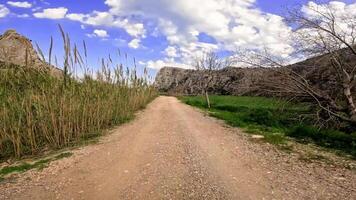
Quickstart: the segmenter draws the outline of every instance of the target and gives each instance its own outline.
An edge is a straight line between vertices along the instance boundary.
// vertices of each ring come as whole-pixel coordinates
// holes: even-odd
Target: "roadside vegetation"
[[[294,27],[290,39],[293,43],[294,52],[289,56],[275,56],[274,50],[266,47],[259,49],[239,49],[230,57],[230,61],[225,61],[211,52],[197,58],[195,68],[202,71],[200,79],[201,85],[196,93],[205,96],[187,97],[180,98],[187,104],[207,110],[213,116],[224,120],[230,125],[244,128],[247,132],[262,135],[268,142],[276,144],[284,144],[289,137],[305,143],[313,143],[319,146],[335,150],[340,153],[346,153],[356,159],[356,105],[355,101],[356,69],[356,21],[351,19],[347,14],[338,15],[333,7],[322,5],[309,8],[309,12],[314,14],[307,17],[304,12],[299,9],[292,9],[288,10],[287,22]],[[250,87],[255,87],[253,94],[277,97],[284,100],[273,98],[253,97],[209,96],[208,91],[212,91],[217,84],[213,72],[219,69],[235,65],[246,67],[251,67],[270,70],[270,74],[263,76],[262,80]],[[303,62],[291,65],[293,58],[311,58]]]
[[[34,162],[23,162],[20,164],[10,166],[6,166],[1,169],[0,170],[0,182],[5,179],[4,177],[14,173],[19,173],[27,171],[32,169],[36,169],[40,170],[47,167],[50,163],[50,162],[58,160],[64,158],[70,157],[73,154],[70,152],[66,152],[50,157],[44,159],[38,160]]]
[[[221,96],[210,96],[210,103],[211,109],[208,108],[205,97],[201,96],[179,97],[186,104],[197,107],[209,112],[211,116],[224,120],[230,125],[243,128],[248,133],[262,135],[267,142],[279,145],[285,144],[289,137],[303,143],[313,143],[319,146],[335,150],[340,153],[351,155],[355,160],[356,156],[356,133],[347,133],[335,130],[327,129],[319,129],[312,123],[316,120],[309,117],[313,107],[308,104],[302,103],[293,103],[274,98],[256,97]]]
[[[44,151],[63,148],[80,143],[84,140],[101,134],[103,130],[123,123],[133,118],[135,111],[143,108],[158,95],[149,83],[149,79],[146,69],[142,78],[137,76],[135,59],[130,68],[121,64],[113,64],[111,57],[102,60],[101,70],[91,74],[86,62],[87,50],[84,42],[83,46],[85,57],[80,54],[76,45],[71,49],[69,36],[60,29],[63,35],[65,54],[63,66],[63,74],[61,78],[51,76],[47,72],[29,67],[23,67],[1,63],[0,64],[0,161],[10,158],[18,158],[30,155],[37,155]],[[77,71],[83,71],[82,77],[78,76]],[[44,55],[39,51],[45,63]],[[128,64],[126,53],[124,58]],[[49,55],[50,64],[52,55]],[[51,42],[50,52],[53,47]]]

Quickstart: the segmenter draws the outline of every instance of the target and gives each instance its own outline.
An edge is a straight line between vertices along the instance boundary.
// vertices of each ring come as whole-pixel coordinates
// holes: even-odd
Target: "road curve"
[[[75,151],[72,157],[53,162],[50,166],[42,171],[33,171],[25,173],[13,182],[0,184],[0,199],[160,199],[337,199],[356,199],[355,184],[356,177],[354,172],[333,166],[302,162],[287,153],[281,152],[271,145],[252,141],[237,129],[228,127],[221,122],[205,115],[201,112],[180,102],[175,97],[158,97],[143,111],[138,114],[135,120],[116,129],[110,134],[102,138],[99,144],[87,146]]]

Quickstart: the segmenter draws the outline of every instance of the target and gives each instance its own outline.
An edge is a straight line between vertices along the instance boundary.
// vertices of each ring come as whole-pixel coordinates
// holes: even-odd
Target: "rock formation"
[[[284,77],[282,76],[274,70],[266,68],[239,68],[230,67],[213,72],[213,79],[208,90],[212,94],[235,95],[271,96],[284,95],[286,94],[277,94],[269,87],[271,82],[279,84],[282,88],[283,86]],[[333,94],[342,94],[342,88],[338,81],[335,73],[330,65],[328,56],[324,55],[306,60],[305,61],[288,66],[286,66],[299,74],[311,83],[310,84],[322,91],[325,91],[332,96],[339,96]],[[201,82],[204,76],[202,71],[188,70],[178,68],[164,67],[157,74],[155,83],[158,90],[163,93],[172,94],[194,95],[201,94],[201,90],[198,86]],[[351,66],[356,66],[356,57],[344,54],[347,58]],[[356,85],[352,92],[356,97]]]
[[[254,93],[258,93],[258,83],[262,76],[266,70],[265,69],[247,68],[236,68],[230,67],[218,71],[214,71],[211,86],[208,91],[213,94],[232,95],[246,95]],[[200,84],[201,80],[204,76],[202,71],[179,69],[181,68],[163,67],[159,72],[156,77],[156,86],[160,92],[171,94],[180,94],[193,95],[200,94],[202,90],[198,87]]]
[[[2,35],[0,35],[0,61],[2,62],[15,64],[20,66],[29,67],[35,68],[42,71],[48,71],[52,75],[56,77],[60,77],[63,75],[61,70],[49,65],[49,64],[42,61],[36,51],[33,47],[31,40],[19,34],[14,30],[8,30]]]

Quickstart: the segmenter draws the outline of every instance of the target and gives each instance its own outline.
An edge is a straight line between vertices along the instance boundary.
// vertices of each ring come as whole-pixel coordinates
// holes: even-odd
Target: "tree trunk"
[[[347,100],[348,106],[348,108],[350,112],[350,116],[351,122],[352,120],[355,124],[356,122],[356,106],[355,106],[351,92],[350,86],[348,84],[344,84],[344,94]]]
[[[210,109],[211,107],[209,96],[207,91],[205,89],[205,96],[208,108]]]

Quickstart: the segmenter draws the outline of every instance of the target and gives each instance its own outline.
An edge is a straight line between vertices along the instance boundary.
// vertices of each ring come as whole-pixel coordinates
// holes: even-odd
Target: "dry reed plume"
[[[93,75],[88,68],[87,59],[87,46],[83,41],[84,57],[80,53],[76,44],[72,49],[69,37],[59,25],[65,50],[62,79],[50,76],[47,72],[39,71],[30,67],[22,67],[1,63],[0,64],[0,160],[12,157],[20,157],[26,155],[33,155],[48,149],[56,149],[72,145],[83,139],[99,133],[104,129],[124,122],[131,118],[135,111],[142,108],[156,96],[155,90],[150,85],[146,68],[142,79],[136,75],[136,60],[132,70],[120,64],[114,65],[111,56],[107,59],[102,59],[102,69]],[[48,63],[52,62],[53,39],[51,38]],[[83,74],[82,78],[78,79],[77,72],[78,68]],[[45,62],[43,52],[38,49],[41,59]],[[127,53],[125,57],[127,64]]]

